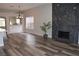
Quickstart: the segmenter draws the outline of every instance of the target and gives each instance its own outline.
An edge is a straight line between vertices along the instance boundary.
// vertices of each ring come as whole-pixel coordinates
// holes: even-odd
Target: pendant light
[[[19,19],[23,19],[23,17],[20,5],[18,7],[19,9],[18,16],[15,18]]]

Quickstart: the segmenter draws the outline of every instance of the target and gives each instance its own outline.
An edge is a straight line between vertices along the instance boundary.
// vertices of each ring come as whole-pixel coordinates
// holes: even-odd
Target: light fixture
[[[19,9],[18,16],[15,18],[19,19],[23,19],[22,10],[21,12],[21,8],[22,7],[18,6]]]

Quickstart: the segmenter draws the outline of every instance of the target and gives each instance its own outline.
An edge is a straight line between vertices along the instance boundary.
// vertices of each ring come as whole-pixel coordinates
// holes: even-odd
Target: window
[[[10,25],[12,25],[12,22],[10,20]]]
[[[5,31],[5,18],[0,18],[0,31]]]
[[[0,27],[5,27],[5,19],[4,18],[0,18]]]
[[[28,17],[26,17],[26,29],[34,29],[34,17],[32,16]]]
[[[20,24],[20,19],[16,19],[16,23],[19,24]]]
[[[11,19],[10,21],[10,25],[15,25],[20,24],[20,19]]]

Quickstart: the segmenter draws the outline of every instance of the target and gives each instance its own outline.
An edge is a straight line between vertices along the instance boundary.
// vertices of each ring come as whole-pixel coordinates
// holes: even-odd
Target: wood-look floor
[[[74,47],[68,44],[63,43],[52,40],[54,39],[49,39],[45,40],[41,37],[35,35],[24,33],[16,33],[14,34],[9,34],[8,36],[8,40],[6,40],[4,47],[4,51],[5,51],[7,55],[14,56],[78,56],[79,54],[79,47]]]
[[[2,46],[0,48],[0,56],[6,56],[6,54]]]

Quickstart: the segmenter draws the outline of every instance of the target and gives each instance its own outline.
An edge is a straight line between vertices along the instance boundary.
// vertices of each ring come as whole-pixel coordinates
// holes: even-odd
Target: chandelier
[[[19,10],[18,15],[16,18],[19,19],[23,19],[22,11],[20,9],[21,9],[20,6],[18,6]]]

